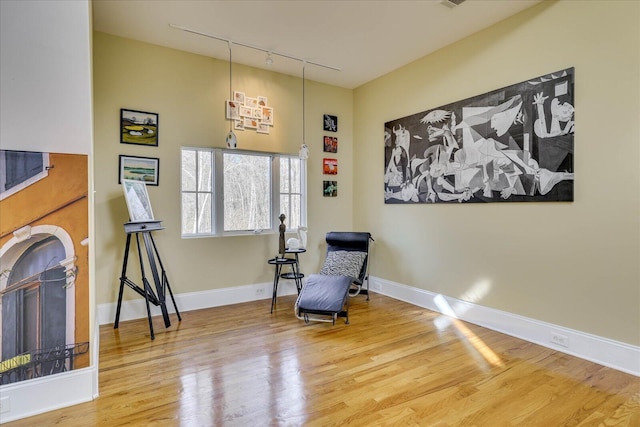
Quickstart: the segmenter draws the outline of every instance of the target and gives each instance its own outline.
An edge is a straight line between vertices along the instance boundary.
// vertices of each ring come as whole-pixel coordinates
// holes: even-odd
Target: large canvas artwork
[[[88,245],[88,158],[84,155],[0,150],[0,258],[0,386],[50,375],[58,374],[89,366],[89,268]]]
[[[385,203],[448,203],[550,201],[573,201],[574,101],[574,68],[569,68],[480,95],[385,123],[385,158],[384,195]]]

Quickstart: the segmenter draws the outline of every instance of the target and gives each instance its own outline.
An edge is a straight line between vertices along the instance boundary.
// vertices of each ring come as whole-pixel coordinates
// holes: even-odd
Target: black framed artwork
[[[331,115],[327,114],[324,114],[323,119],[323,127],[324,131],[337,132],[338,128],[338,117],[336,116]]]
[[[119,178],[118,183],[120,183],[124,180],[141,181],[148,185],[159,186],[159,158],[124,155],[119,155],[119,167],[118,174]]]
[[[337,197],[338,193],[337,181],[323,181],[323,196],[326,197]]]
[[[121,143],[130,144],[152,146],[158,146],[159,114],[155,113],[126,109],[121,109],[120,119],[121,125]]]
[[[324,140],[323,151],[326,152],[333,153],[337,153],[338,151],[338,137],[324,136]]]
[[[548,74],[532,78],[485,93],[386,122],[384,126],[384,196],[386,204],[445,203],[570,202],[574,200],[574,68],[568,68]]]

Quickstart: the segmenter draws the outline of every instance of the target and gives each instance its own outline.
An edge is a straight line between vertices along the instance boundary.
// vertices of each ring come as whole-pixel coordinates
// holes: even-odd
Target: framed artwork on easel
[[[154,219],[150,201],[147,190],[146,185],[143,181],[131,180],[123,179],[122,184],[125,198],[131,222],[136,222],[153,221]]]

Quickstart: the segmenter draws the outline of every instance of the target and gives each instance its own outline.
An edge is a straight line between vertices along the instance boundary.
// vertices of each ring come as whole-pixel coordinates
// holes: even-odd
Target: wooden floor
[[[329,323],[306,324],[293,316],[294,296],[279,297],[277,310],[270,316],[268,300],[183,313],[182,323],[172,316],[172,327],[165,329],[161,318],[154,318],[156,340],[150,342],[147,319],[122,322],[118,331],[107,325],[100,327],[100,397],[95,401],[9,423],[5,426],[141,426],[347,426],[640,426],[640,378],[623,373],[447,317],[374,293],[368,303],[363,295],[351,299],[351,324],[346,326],[341,318],[334,327]]]

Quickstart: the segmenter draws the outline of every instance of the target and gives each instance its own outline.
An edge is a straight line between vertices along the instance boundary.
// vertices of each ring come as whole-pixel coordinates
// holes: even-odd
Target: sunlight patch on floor
[[[450,325],[453,325],[462,336],[464,338],[463,343],[470,343],[475,351],[476,351],[490,364],[495,367],[500,367],[505,365],[498,355],[494,352],[476,335],[461,321],[459,320],[455,310],[451,306],[443,295],[439,294],[434,299],[435,304],[443,315],[434,320],[434,323],[438,329],[443,330]],[[486,293],[490,287],[487,281],[487,287],[480,288]]]

